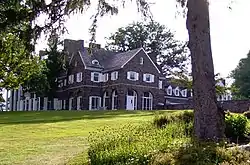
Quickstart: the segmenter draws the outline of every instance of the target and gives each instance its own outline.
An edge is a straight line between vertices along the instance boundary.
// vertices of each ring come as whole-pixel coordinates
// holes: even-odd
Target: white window
[[[145,82],[149,82],[150,83],[154,82],[154,75],[150,74],[143,74],[143,81]]]
[[[142,110],[152,110],[153,104],[153,97],[151,93],[149,92],[144,92],[142,99]]]
[[[140,57],[140,65],[143,65],[144,61],[143,62],[143,57]]]
[[[74,75],[70,75],[68,78],[68,84],[73,84],[74,82]]]
[[[112,72],[111,75],[111,80],[117,80],[118,78],[118,71],[114,71],[116,72]]]
[[[99,65],[99,61],[97,60],[92,60],[92,64],[97,65]]]
[[[103,96],[103,107],[105,110],[108,109],[109,103],[109,97],[107,92],[105,92]]]
[[[75,62],[74,66],[77,67],[78,63],[78,61],[75,61]]]
[[[173,87],[169,86],[168,85],[167,92],[168,95],[172,95],[172,88]]]
[[[77,110],[80,110],[81,109],[82,97],[83,96],[78,96],[77,99]]]
[[[96,72],[92,72],[91,75],[91,81],[96,82],[100,82],[100,79],[102,75],[100,73]]]
[[[106,73],[103,75],[103,81],[106,82],[108,81],[109,75],[110,74]]]
[[[67,86],[67,79],[64,79],[64,86]]]
[[[92,110],[98,110],[101,106],[101,97],[97,96],[90,96],[89,101],[89,109]]]
[[[112,92],[112,105],[111,109],[113,110],[117,110],[118,108],[118,94],[116,90]]]
[[[80,82],[82,81],[82,72],[78,72],[80,73],[77,73],[77,80],[75,81]]]
[[[158,83],[159,89],[162,89],[163,83],[160,79],[159,81],[159,85]]]
[[[127,72],[127,79],[132,80],[134,81],[139,80],[139,73],[131,71]]]
[[[178,87],[177,86],[174,90],[174,92],[175,96],[179,96],[180,91]]]
[[[187,97],[187,89],[185,89],[181,91],[181,93],[183,97]]]

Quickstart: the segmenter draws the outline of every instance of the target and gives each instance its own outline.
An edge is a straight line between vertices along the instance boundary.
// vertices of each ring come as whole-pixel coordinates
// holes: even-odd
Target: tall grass
[[[93,133],[88,138],[90,145],[88,153],[91,164],[96,165],[103,164],[101,165],[110,164],[134,164],[139,165],[148,164],[152,157],[156,152],[168,152],[177,149],[190,140],[190,135],[187,131],[187,123],[180,121],[168,123],[165,127],[158,128],[152,123],[147,122],[138,124],[126,124],[121,127],[116,129],[108,127],[104,127]]]

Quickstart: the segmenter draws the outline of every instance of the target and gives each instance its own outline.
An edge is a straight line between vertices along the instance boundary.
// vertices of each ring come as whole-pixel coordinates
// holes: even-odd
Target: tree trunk
[[[201,140],[212,140],[216,141],[224,138],[224,117],[223,113],[217,105],[215,85],[214,72],[213,61],[212,56],[210,34],[209,11],[209,5],[207,0],[188,0],[187,6],[188,10],[187,15],[187,27],[189,35],[189,44],[188,46],[191,52],[192,67],[193,87],[193,101],[195,121],[194,120],[195,133],[196,137]]]

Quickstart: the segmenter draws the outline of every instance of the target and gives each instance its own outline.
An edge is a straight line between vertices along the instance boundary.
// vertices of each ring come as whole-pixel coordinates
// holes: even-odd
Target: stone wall
[[[250,100],[228,100],[230,101],[226,101],[220,102],[223,108],[223,109],[231,111],[231,112],[242,113],[249,110],[250,106]],[[193,109],[192,103],[188,104],[184,104],[174,105],[167,105],[165,108],[165,109],[178,110]]]

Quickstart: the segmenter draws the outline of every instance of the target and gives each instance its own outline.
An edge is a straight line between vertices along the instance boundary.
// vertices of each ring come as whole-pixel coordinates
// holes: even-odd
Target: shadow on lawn
[[[0,124],[27,124],[46,123],[50,123],[66,121],[78,120],[87,119],[99,119],[120,118],[128,118],[132,117],[149,116],[153,116],[155,113],[155,111],[130,111],[120,110],[118,111],[55,111],[25,112],[1,112],[0,115]],[[159,113],[166,113],[163,111]]]

